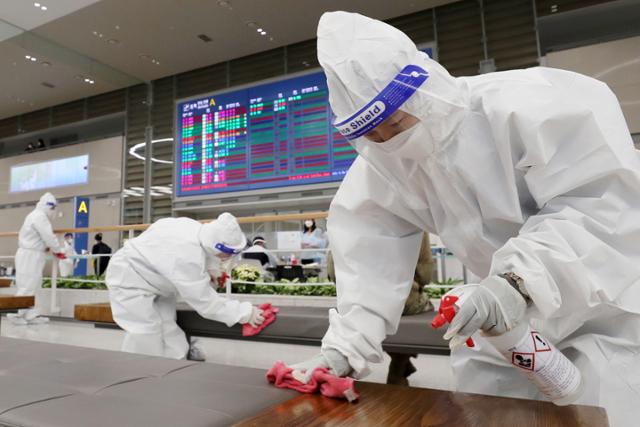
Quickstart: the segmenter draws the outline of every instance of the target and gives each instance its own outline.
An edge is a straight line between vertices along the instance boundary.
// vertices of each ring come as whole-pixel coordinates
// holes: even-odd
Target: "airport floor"
[[[277,360],[293,363],[304,360],[312,356],[318,351],[317,347],[284,344],[261,343],[222,339],[200,338],[201,346],[206,353],[208,362],[230,365],[267,369]],[[8,337],[110,350],[119,350],[123,335],[121,330],[95,328],[91,325],[68,321],[52,321],[47,324],[23,326],[15,326],[3,316],[1,324],[0,335]],[[413,361],[418,371],[409,378],[411,386],[450,390],[454,386],[448,356],[420,355]],[[385,382],[389,361],[389,357],[385,354],[385,362],[373,366],[373,371],[365,380],[373,382]]]

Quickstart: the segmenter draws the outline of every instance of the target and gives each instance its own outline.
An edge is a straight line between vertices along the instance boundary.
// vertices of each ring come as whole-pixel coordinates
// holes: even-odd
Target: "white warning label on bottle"
[[[580,386],[581,375],[577,368],[556,348],[549,341],[536,331],[530,331],[516,346],[509,349],[503,354],[514,366],[522,371],[539,389],[545,395],[552,400],[556,400],[573,393]]]

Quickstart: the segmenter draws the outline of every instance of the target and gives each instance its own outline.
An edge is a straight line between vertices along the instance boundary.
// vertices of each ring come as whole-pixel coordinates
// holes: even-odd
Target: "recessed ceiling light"
[[[44,61],[40,64],[44,67],[50,67],[52,64],[51,63],[47,61]]]
[[[115,45],[120,44],[120,41],[116,39],[109,39],[106,41],[110,44]]]
[[[120,26],[118,25],[116,25],[115,28],[116,30],[120,30]]]
[[[34,62],[38,60],[34,57],[31,57],[31,61]]]
[[[41,6],[40,3],[36,3],[38,2],[34,3],[34,7],[40,8],[39,7]]]
[[[263,36],[267,34],[266,31],[262,31],[260,34]]]
[[[253,21],[249,21],[245,23],[247,24],[246,25],[251,28],[257,28],[257,23]]]
[[[29,55],[25,55],[25,58],[29,60],[31,59],[31,56]]]
[[[258,32],[262,32],[263,31],[262,28],[258,28],[257,31]]]
[[[41,6],[41,10],[44,11],[48,10],[47,9],[47,7],[45,6]]]

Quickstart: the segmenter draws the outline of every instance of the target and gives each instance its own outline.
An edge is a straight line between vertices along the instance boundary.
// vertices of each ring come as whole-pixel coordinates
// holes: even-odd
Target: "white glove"
[[[517,291],[503,278],[496,276],[490,276],[477,285],[473,293],[467,297],[453,319],[443,339],[451,339],[449,348],[454,349],[464,343],[473,334],[480,329],[488,335],[499,335],[514,328],[524,316],[526,309],[526,303],[522,295]]]
[[[263,315],[263,310],[258,308],[259,307],[252,306],[252,311],[250,315],[249,319],[246,323],[250,325],[255,328],[263,323],[265,319]]]
[[[308,383],[312,376],[314,370],[318,368],[328,368],[330,373],[336,376],[341,377],[348,375],[352,370],[346,357],[336,350],[332,349],[327,349],[308,360],[290,366],[293,370],[292,375],[295,379],[303,383]]]

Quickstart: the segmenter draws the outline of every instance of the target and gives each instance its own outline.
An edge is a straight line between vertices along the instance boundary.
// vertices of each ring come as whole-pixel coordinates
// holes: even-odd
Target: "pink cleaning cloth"
[[[258,307],[263,310],[263,315],[265,319],[263,323],[257,327],[253,327],[247,323],[243,324],[242,333],[243,336],[253,336],[258,334],[264,329],[276,320],[276,315],[280,308],[274,307],[269,303],[264,303]]]
[[[334,398],[341,398],[346,399],[350,402],[357,400],[359,396],[354,387],[354,378],[346,378],[338,377],[329,373],[328,369],[324,368],[316,368],[313,373],[311,378],[307,384],[301,382],[292,377],[292,373],[293,369],[288,367],[282,361],[277,361],[267,373],[266,376],[268,382],[273,383],[276,387],[292,389],[302,393],[308,393],[310,394],[319,392],[324,396]]]

